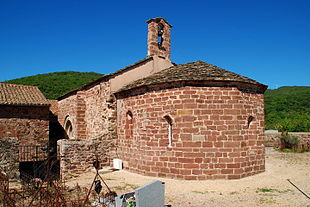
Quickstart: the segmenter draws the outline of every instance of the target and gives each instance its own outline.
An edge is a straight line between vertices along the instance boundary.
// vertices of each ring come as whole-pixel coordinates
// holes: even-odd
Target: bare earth
[[[244,207],[255,206],[310,207],[310,200],[287,181],[289,179],[307,194],[310,195],[310,152],[304,153],[284,153],[278,152],[270,148],[266,148],[266,172],[239,180],[217,180],[195,181],[189,181],[177,180],[144,176],[129,172],[125,170],[105,173],[100,173],[112,190],[116,191],[119,194],[132,191],[132,190],[149,182],[157,179],[165,182],[165,192],[166,204],[172,205],[172,207],[220,207],[233,206]],[[78,182],[80,186],[89,187],[95,175],[95,172],[89,172],[77,177],[69,180],[66,184],[73,186]]]

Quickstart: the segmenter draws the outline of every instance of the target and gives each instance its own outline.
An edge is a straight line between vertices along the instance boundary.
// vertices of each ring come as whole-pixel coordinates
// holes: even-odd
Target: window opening
[[[65,125],[64,129],[65,127],[66,136],[69,138],[71,138],[73,133],[73,127],[71,122],[68,118],[67,116],[66,120]]]
[[[168,129],[168,147],[172,147],[172,119],[168,116],[166,116],[164,117],[166,121],[168,126],[167,131]]]
[[[126,129],[125,134],[126,138],[132,138],[133,134],[133,115],[131,111],[128,111],[126,114],[126,127],[125,127]]]
[[[128,111],[127,114],[127,119],[131,124],[132,122],[133,116],[131,111]]]
[[[249,116],[248,118],[248,122],[247,125],[249,129],[251,123],[254,119],[254,116]]]
[[[161,23],[159,23],[158,26],[158,31],[157,35],[158,35],[157,41],[159,48],[162,48],[162,44],[164,40],[163,37],[164,29],[164,25]]]

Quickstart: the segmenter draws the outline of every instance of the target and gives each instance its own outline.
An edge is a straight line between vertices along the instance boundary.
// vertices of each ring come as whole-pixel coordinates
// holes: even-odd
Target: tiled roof
[[[0,105],[9,105],[30,106],[48,106],[50,105],[48,101],[41,92],[36,86],[21,85],[4,83],[0,83]]]
[[[171,25],[170,25],[166,19],[161,17],[156,17],[158,18],[153,18],[146,21],[146,23],[151,23],[149,22],[154,21],[158,23],[158,21],[159,23],[161,19],[162,20],[166,22],[171,28],[173,26]]]
[[[223,69],[213,65],[207,63],[203,61],[198,61],[190,63],[177,65],[163,70],[145,78],[135,81],[125,86],[116,92],[119,92],[128,90],[139,87],[156,84],[166,83],[180,81],[217,81],[221,82],[225,81],[232,82],[240,82],[252,84],[261,86],[265,89],[268,87],[254,80]]]

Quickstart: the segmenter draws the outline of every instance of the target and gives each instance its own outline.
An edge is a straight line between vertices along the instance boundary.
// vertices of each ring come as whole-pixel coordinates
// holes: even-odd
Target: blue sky
[[[208,0],[174,1],[164,0],[150,1],[62,0],[0,0],[0,81],[8,80],[33,75],[61,71],[72,71],[95,72],[106,74],[115,71],[146,57],[147,51],[147,27],[146,20],[156,17],[165,17],[172,25],[171,60],[178,64],[202,60],[239,74],[246,76],[268,85],[271,89],[283,86],[310,85],[310,0]]]

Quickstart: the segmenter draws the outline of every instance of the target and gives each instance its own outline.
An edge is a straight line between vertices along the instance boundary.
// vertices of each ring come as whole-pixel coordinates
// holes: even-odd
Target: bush
[[[287,133],[282,133],[281,138],[280,136],[281,146],[280,148],[283,149],[287,148],[288,149],[292,149],[294,151],[298,149],[300,141],[300,138],[298,136],[294,136],[290,135]]]

